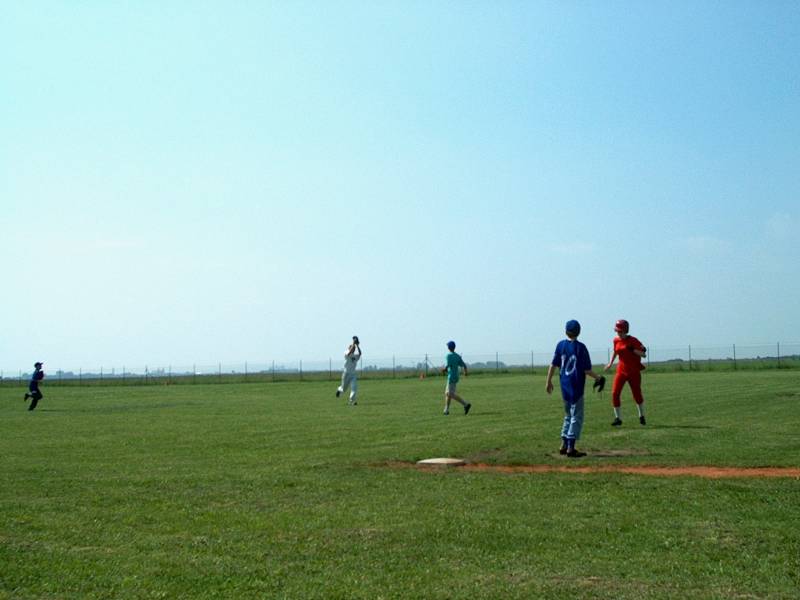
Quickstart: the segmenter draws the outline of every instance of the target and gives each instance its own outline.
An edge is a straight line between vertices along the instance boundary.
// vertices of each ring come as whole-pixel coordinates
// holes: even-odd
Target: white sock
[[[643,404],[637,404],[637,406],[639,417],[643,417],[644,415],[644,409]]]
[[[615,417],[616,418],[621,420],[621,407],[614,407],[614,411]]]

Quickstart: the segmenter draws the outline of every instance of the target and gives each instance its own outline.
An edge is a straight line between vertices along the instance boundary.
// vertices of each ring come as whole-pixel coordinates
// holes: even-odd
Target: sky
[[[442,353],[451,338],[465,355],[552,350],[569,318],[580,320],[588,347],[608,347],[616,318],[629,319],[632,333],[651,346],[800,343],[800,68],[800,6],[797,2],[479,1],[276,2],[128,1],[5,2],[0,27],[0,268],[2,272],[0,368],[13,372],[41,359],[51,368],[317,360],[340,356],[353,333],[360,336],[366,358]]]

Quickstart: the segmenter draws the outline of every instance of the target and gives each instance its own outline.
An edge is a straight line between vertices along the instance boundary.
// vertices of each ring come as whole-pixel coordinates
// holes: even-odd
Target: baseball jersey
[[[345,356],[344,369],[346,373],[351,374],[355,373],[357,364],[361,356],[360,353],[353,353],[353,354]]]
[[[29,390],[33,391],[38,389],[38,384],[44,377],[44,372],[37,368],[33,373],[30,380],[29,385]]]
[[[556,348],[551,364],[560,368],[559,375],[563,399],[568,402],[573,403],[583,397],[586,377],[586,371],[591,370],[592,364],[588,350],[584,344],[576,340],[565,339],[559,342]]]
[[[457,383],[460,378],[460,374],[459,367],[467,368],[467,366],[460,355],[454,352],[447,353],[447,355],[445,360],[446,364],[448,380],[449,383]]]
[[[641,342],[635,337],[628,335],[624,340],[618,336],[614,338],[614,352],[617,354],[619,361],[618,371],[625,373],[635,373],[644,369],[646,367],[642,364],[641,357],[633,352],[634,349],[644,351],[645,348]]]

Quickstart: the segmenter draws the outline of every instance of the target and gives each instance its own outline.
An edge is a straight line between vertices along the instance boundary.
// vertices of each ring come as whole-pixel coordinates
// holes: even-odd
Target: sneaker
[[[467,403],[464,408],[464,412],[465,416],[468,414],[471,408],[471,403]]]
[[[444,410],[443,413],[443,415],[449,415],[449,410]]]
[[[27,393],[25,393],[24,397],[24,401],[27,401],[29,399],[30,395]]]
[[[572,458],[576,458],[585,457],[587,453],[576,450],[578,449],[573,449],[571,450],[566,452],[566,456]]]
[[[610,424],[613,426],[621,426],[622,424],[622,420],[618,418],[615,418],[613,422]]]
[[[640,416],[639,419],[640,424],[642,425],[646,425],[646,421],[644,416]]]
[[[341,393],[341,390],[337,389],[336,392],[336,396],[337,398],[340,397]]]
[[[564,445],[562,445],[559,449],[559,454],[562,455],[566,455],[567,453],[567,447]]]

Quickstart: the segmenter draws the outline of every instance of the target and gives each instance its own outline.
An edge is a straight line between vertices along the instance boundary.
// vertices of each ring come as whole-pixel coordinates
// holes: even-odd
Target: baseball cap
[[[566,322],[565,329],[567,333],[576,336],[580,334],[581,328],[580,323],[576,320],[573,319]]]
[[[34,365],[35,367],[39,367],[43,365],[43,362],[35,362]]]

